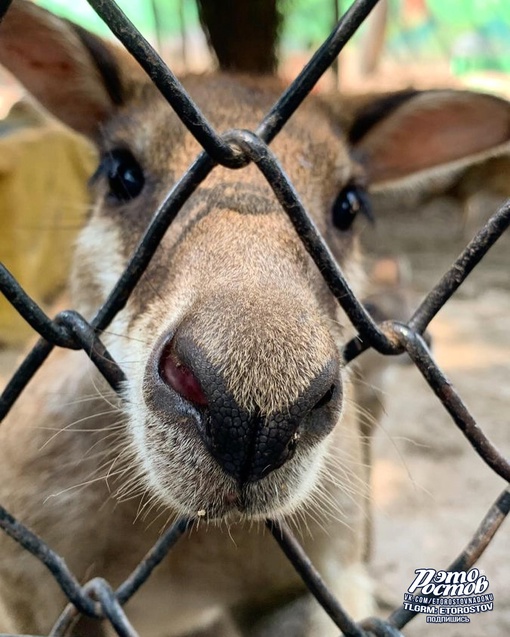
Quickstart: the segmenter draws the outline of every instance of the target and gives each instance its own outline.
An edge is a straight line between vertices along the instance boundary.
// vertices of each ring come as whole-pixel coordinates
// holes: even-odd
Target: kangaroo
[[[126,306],[100,336],[128,378],[118,399],[83,352],[54,351],[0,427],[0,502],[59,553],[82,582],[99,575],[118,587],[172,520],[185,514],[197,521],[124,609],[134,626],[145,637],[337,636],[339,630],[314,601],[263,525],[267,516],[288,521],[333,592],[356,619],[373,613],[372,596],[362,557],[365,550],[368,489],[354,384],[340,353],[353,330],[258,169],[250,165],[236,172],[218,166],[179,212]],[[70,280],[71,305],[89,320],[113,288],[159,202],[202,150],[130,55],[120,48],[24,0],[14,0],[0,27],[0,60],[52,114],[96,143],[100,162],[91,180],[93,206],[77,242]],[[365,190],[447,169],[509,141],[510,108],[504,100],[465,92],[441,91],[387,96],[369,102],[309,97],[271,145],[360,299],[364,293],[364,277],[356,227],[367,208]],[[68,601],[43,565],[0,532],[0,630],[5,633],[46,634]],[[283,91],[277,79],[218,73],[182,79],[186,88],[217,130],[254,128]],[[85,619],[74,628],[79,635],[102,635],[101,622]]]

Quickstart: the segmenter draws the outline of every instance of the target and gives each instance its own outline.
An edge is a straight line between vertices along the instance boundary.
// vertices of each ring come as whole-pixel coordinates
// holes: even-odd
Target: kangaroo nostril
[[[333,383],[330,387],[313,407],[312,410],[317,410],[321,408],[329,403],[333,397],[336,387]]]
[[[172,341],[164,349],[160,360],[159,369],[159,374],[164,381],[185,399],[196,405],[205,406],[208,402],[200,383],[191,369],[185,366],[180,360],[172,347]]]

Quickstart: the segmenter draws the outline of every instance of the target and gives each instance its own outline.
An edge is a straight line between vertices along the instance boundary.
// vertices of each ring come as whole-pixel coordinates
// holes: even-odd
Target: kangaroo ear
[[[429,173],[446,173],[458,170],[498,153],[510,139],[510,103],[494,96],[466,91],[441,90],[424,92],[410,91],[377,97],[369,101],[361,101],[358,109],[351,117],[348,129],[348,137],[356,155],[365,167],[371,184],[380,185],[403,180],[410,176],[425,176]]]
[[[124,66],[137,67],[121,49],[111,45],[69,21],[57,17],[26,0],[14,0],[0,25],[0,61],[28,90],[39,102],[58,118],[76,130],[93,138],[97,133],[100,123],[109,117],[115,108],[123,103],[127,87],[124,77],[128,77]]]

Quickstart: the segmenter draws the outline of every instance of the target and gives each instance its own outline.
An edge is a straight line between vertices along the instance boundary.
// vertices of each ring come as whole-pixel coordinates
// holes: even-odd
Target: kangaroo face
[[[103,338],[128,378],[124,391],[127,413],[125,439],[140,479],[157,499],[181,513],[219,519],[229,516],[255,517],[290,513],[317,487],[326,455],[334,452],[341,481],[348,483],[355,464],[352,446],[360,436],[353,421],[349,385],[340,356],[346,322],[265,179],[253,164],[236,172],[217,167],[184,205],[170,226],[142,280]],[[101,164],[91,180],[94,201],[90,218],[78,242],[71,282],[74,304],[87,318],[93,315],[116,283],[158,205],[202,149],[129,56],[121,50],[23,0],[14,0],[0,29],[0,62],[6,65],[53,114],[97,142]],[[365,180],[379,191],[410,179],[413,186],[443,184],[473,161],[479,161],[509,142],[510,112],[507,102],[490,96],[456,91],[409,92],[350,100],[308,98],[273,142],[273,149],[320,230],[328,240],[352,286],[360,292],[360,266],[351,222],[363,205]],[[187,78],[186,88],[218,131],[239,128],[254,129],[283,90],[274,79],[220,75]]]
[[[328,437],[342,415],[345,381],[339,354],[343,336],[336,301],[332,300],[320,275],[263,176],[254,165],[235,172],[218,167],[183,208],[167,232],[143,278],[123,312],[108,331],[123,334],[118,338],[104,336],[117,361],[125,368],[128,379],[124,392],[128,413],[127,429],[142,477],[161,498],[179,512],[217,518],[232,513],[260,517],[290,511],[311,491],[319,474]],[[122,270],[159,202],[201,150],[151,84],[141,83],[134,91],[136,98],[106,124],[101,142],[99,167],[92,180],[95,199],[92,215],[78,242],[72,284],[75,304],[88,316],[102,303]],[[275,142],[274,150],[293,181],[298,182],[303,198],[322,230],[328,232],[333,203],[345,186],[361,179],[333,122],[317,106],[305,108]],[[186,87],[198,104],[215,104],[206,114],[217,128],[233,127],[254,128],[279,95],[278,90],[244,79],[219,75],[186,81]],[[341,260],[354,276],[358,266],[353,233],[348,230],[339,234]]]

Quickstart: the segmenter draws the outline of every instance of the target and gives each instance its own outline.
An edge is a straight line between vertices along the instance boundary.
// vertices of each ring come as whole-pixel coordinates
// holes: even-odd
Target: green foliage
[[[71,3],[67,0],[37,0],[37,3],[58,15],[68,18],[79,24],[83,27],[104,36],[109,35],[109,30],[85,0],[75,0]],[[128,17],[144,35],[152,35],[155,31],[155,23],[152,3],[148,0],[116,0],[118,4]],[[180,31],[179,14],[179,0],[156,0],[159,11],[161,33],[165,35],[178,35]],[[188,26],[198,25],[197,11],[195,1],[188,0],[184,3],[184,13],[185,21]]]

